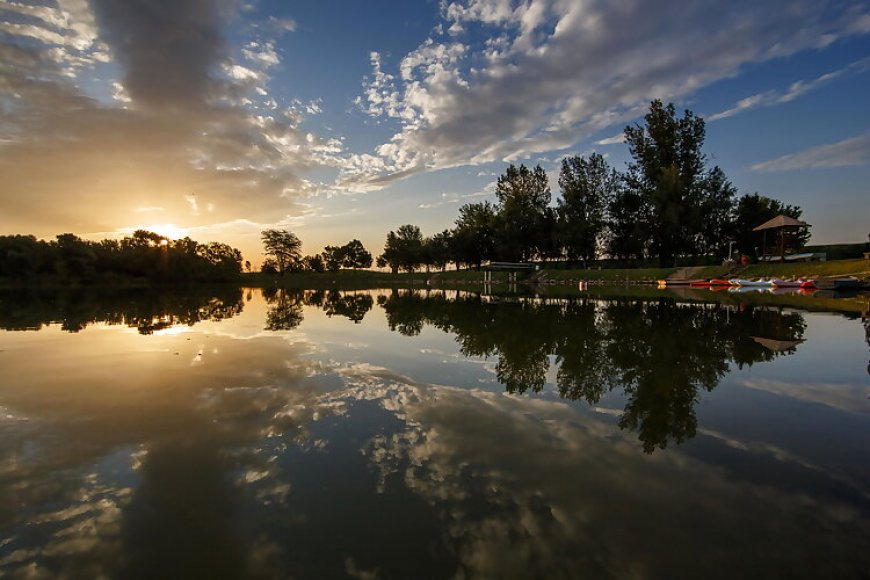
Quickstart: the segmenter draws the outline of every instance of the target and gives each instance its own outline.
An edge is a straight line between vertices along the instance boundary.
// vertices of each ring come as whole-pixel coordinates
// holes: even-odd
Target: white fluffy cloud
[[[4,175],[3,211],[0,228],[49,235],[68,229],[79,232],[110,231],[134,221],[137,207],[160,206],[168,219],[193,227],[242,219],[268,224],[305,211],[299,200],[319,187],[302,176],[311,169],[336,164],[344,145],[339,138],[322,138],[302,128],[305,117],[320,112],[319,101],[280,103],[269,89],[271,71],[281,63],[275,43],[278,35],[294,29],[295,22],[272,19],[235,33],[247,36],[241,47],[232,46],[228,32],[234,24],[230,3],[186,0],[127,4],[104,0],[60,0],[47,6],[32,7],[12,2],[0,6],[0,172]],[[95,68],[110,60],[112,67]]]
[[[870,14],[865,3],[849,2],[834,5],[806,0],[775,0],[762,4],[745,0],[727,3],[705,0],[689,4],[673,1],[652,3],[633,0],[624,2],[555,0],[473,0],[442,4],[444,21],[423,44],[400,60],[394,74],[377,54],[373,59],[374,74],[367,78],[359,104],[366,112],[398,123],[398,129],[388,142],[346,164],[341,180],[349,188],[373,188],[418,171],[522,158],[571,146],[594,132],[636,117],[653,97],[676,101],[720,80],[740,73],[741,67],[791,55],[804,50],[824,47],[845,36],[865,33]],[[810,86],[796,86],[776,98],[791,98],[829,79],[820,78]]]

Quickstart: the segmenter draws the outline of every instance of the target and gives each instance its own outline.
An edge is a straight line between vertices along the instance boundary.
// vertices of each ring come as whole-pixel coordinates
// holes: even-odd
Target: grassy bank
[[[575,270],[552,270],[544,269],[539,272],[537,277],[540,282],[561,282],[590,281],[605,283],[633,283],[646,282],[653,283],[657,280],[665,278],[677,271],[677,268],[637,268],[633,269],[612,269],[590,270],[579,269]]]
[[[870,260],[858,259],[821,262],[782,264],[756,264],[751,266],[740,275],[753,276],[777,276],[784,277],[788,276],[821,277],[854,275],[860,277],[870,277]]]
[[[814,262],[779,264],[755,264],[739,271],[739,276],[747,278],[766,277],[804,277],[815,278],[853,275],[862,278],[870,277],[870,261],[862,259],[852,259],[823,262]],[[542,279],[557,281],[572,281],[585,280],[605,283],[618,282],[651,282],[666,278],[677,270],[676,268],[648,268],[642,269],[607,270],[544,270],[541,275]],[[718,266],[708,266],[696,272],[693,277],[699,279],[727,276],[729,271],[726,266]]]
[[[244,275],[241,283],[252,286],[281,286],[289,288],[321,289],[326,288],[361,289],[384,287],[463,287],[482,284],[484,273],[476,270],[450,270],[443,272],[390,273],[367,270],[342,270],[337,272],[315,273],[308,272],[289,273],[282,277],[257,273]],[[575,269],[544,269],[534,272],[517,272],[517,283],[566,285],[584,281],[606,284],[630,284],[653,283],[676,272],[678,268],[605,269],[597,270]],[[860,277],[870,277],[870,261],[859,259],[793,264],[758,264],[750,266],[740,272],[740,277],[786,277],[799,276],[816,278],[821,277],[854,275]],[[724,266],[708,266],[695,273],[696,278],[708,278],[724,276],[729,272]],[[492,282],[496,284],[508,284],[509,273],[505,272],[492,272]]]

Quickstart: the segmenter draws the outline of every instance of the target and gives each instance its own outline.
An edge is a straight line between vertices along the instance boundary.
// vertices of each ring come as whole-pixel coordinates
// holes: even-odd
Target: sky
[[[630,160],[621,136],[624,126],[641,121],[651,99],[661,99],[706,118],[708,162],[721,166],[741,194],[756,192],[802,207],[816,243],[863,242],[870,231],[870,5],[866,1],[774,0],[695,0],[480,0],[280,1],[256,0],[0,0],[0,234],[29,233],[48,240],[65,231],[90,239],[121,236],[143,227],[170,236],[231,243],[257,264],[261,259],[260,230],[286,228],[301,237],[306,254],[358,238],[374,254],[381,252],[387,232],[405,223],[418,224],[427,236],[452,226],[461,204],[494,199],[495,179],[511,163],[540,164],[548,171],[555,199],[560,159],[599,151],[619,170]]]

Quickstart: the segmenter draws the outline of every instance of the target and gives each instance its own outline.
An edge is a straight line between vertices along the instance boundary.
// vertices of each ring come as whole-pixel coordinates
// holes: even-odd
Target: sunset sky
[[[297,1],[175,0],[0,0],[0,234],[31,233],[43,238],[70,231],[87,238],[115,237],[143,227],[174,237],[224,241],[242,249],[247,259],[260,262],[259,231],[276,226],[299,234],[308,253],[358,237],[375,255],[381,251],[386,232],[404,223],[418,224],[427,235],[451,226],[462,203],[491,199],[495,177],[512,161],[541,165],[550,172],[554,195],[559,161],[565,156],[599,151],[621,170],[628,152],[620,137],[624,125],[640,120],[651,99],[660,98],[707,118],[707,152],[743,194],[755,191],[802,207],[816,243],[865,242],[870,226],[870,9],[867,1],[753,0],[644,1],[640,0]]]

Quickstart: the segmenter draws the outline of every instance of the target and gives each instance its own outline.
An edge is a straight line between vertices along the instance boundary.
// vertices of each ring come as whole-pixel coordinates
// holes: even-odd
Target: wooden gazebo
[[[779,256],[783,261],[786,255],[794,253],[799,249],[799,233],[801,229],[811,227],[807,223],[786,215],[779,215],[754,228],[753,232],[763,232],[763,239],[761,251],[762,260],[766,257]],[[768,246],[769,237],[772,245]]]

